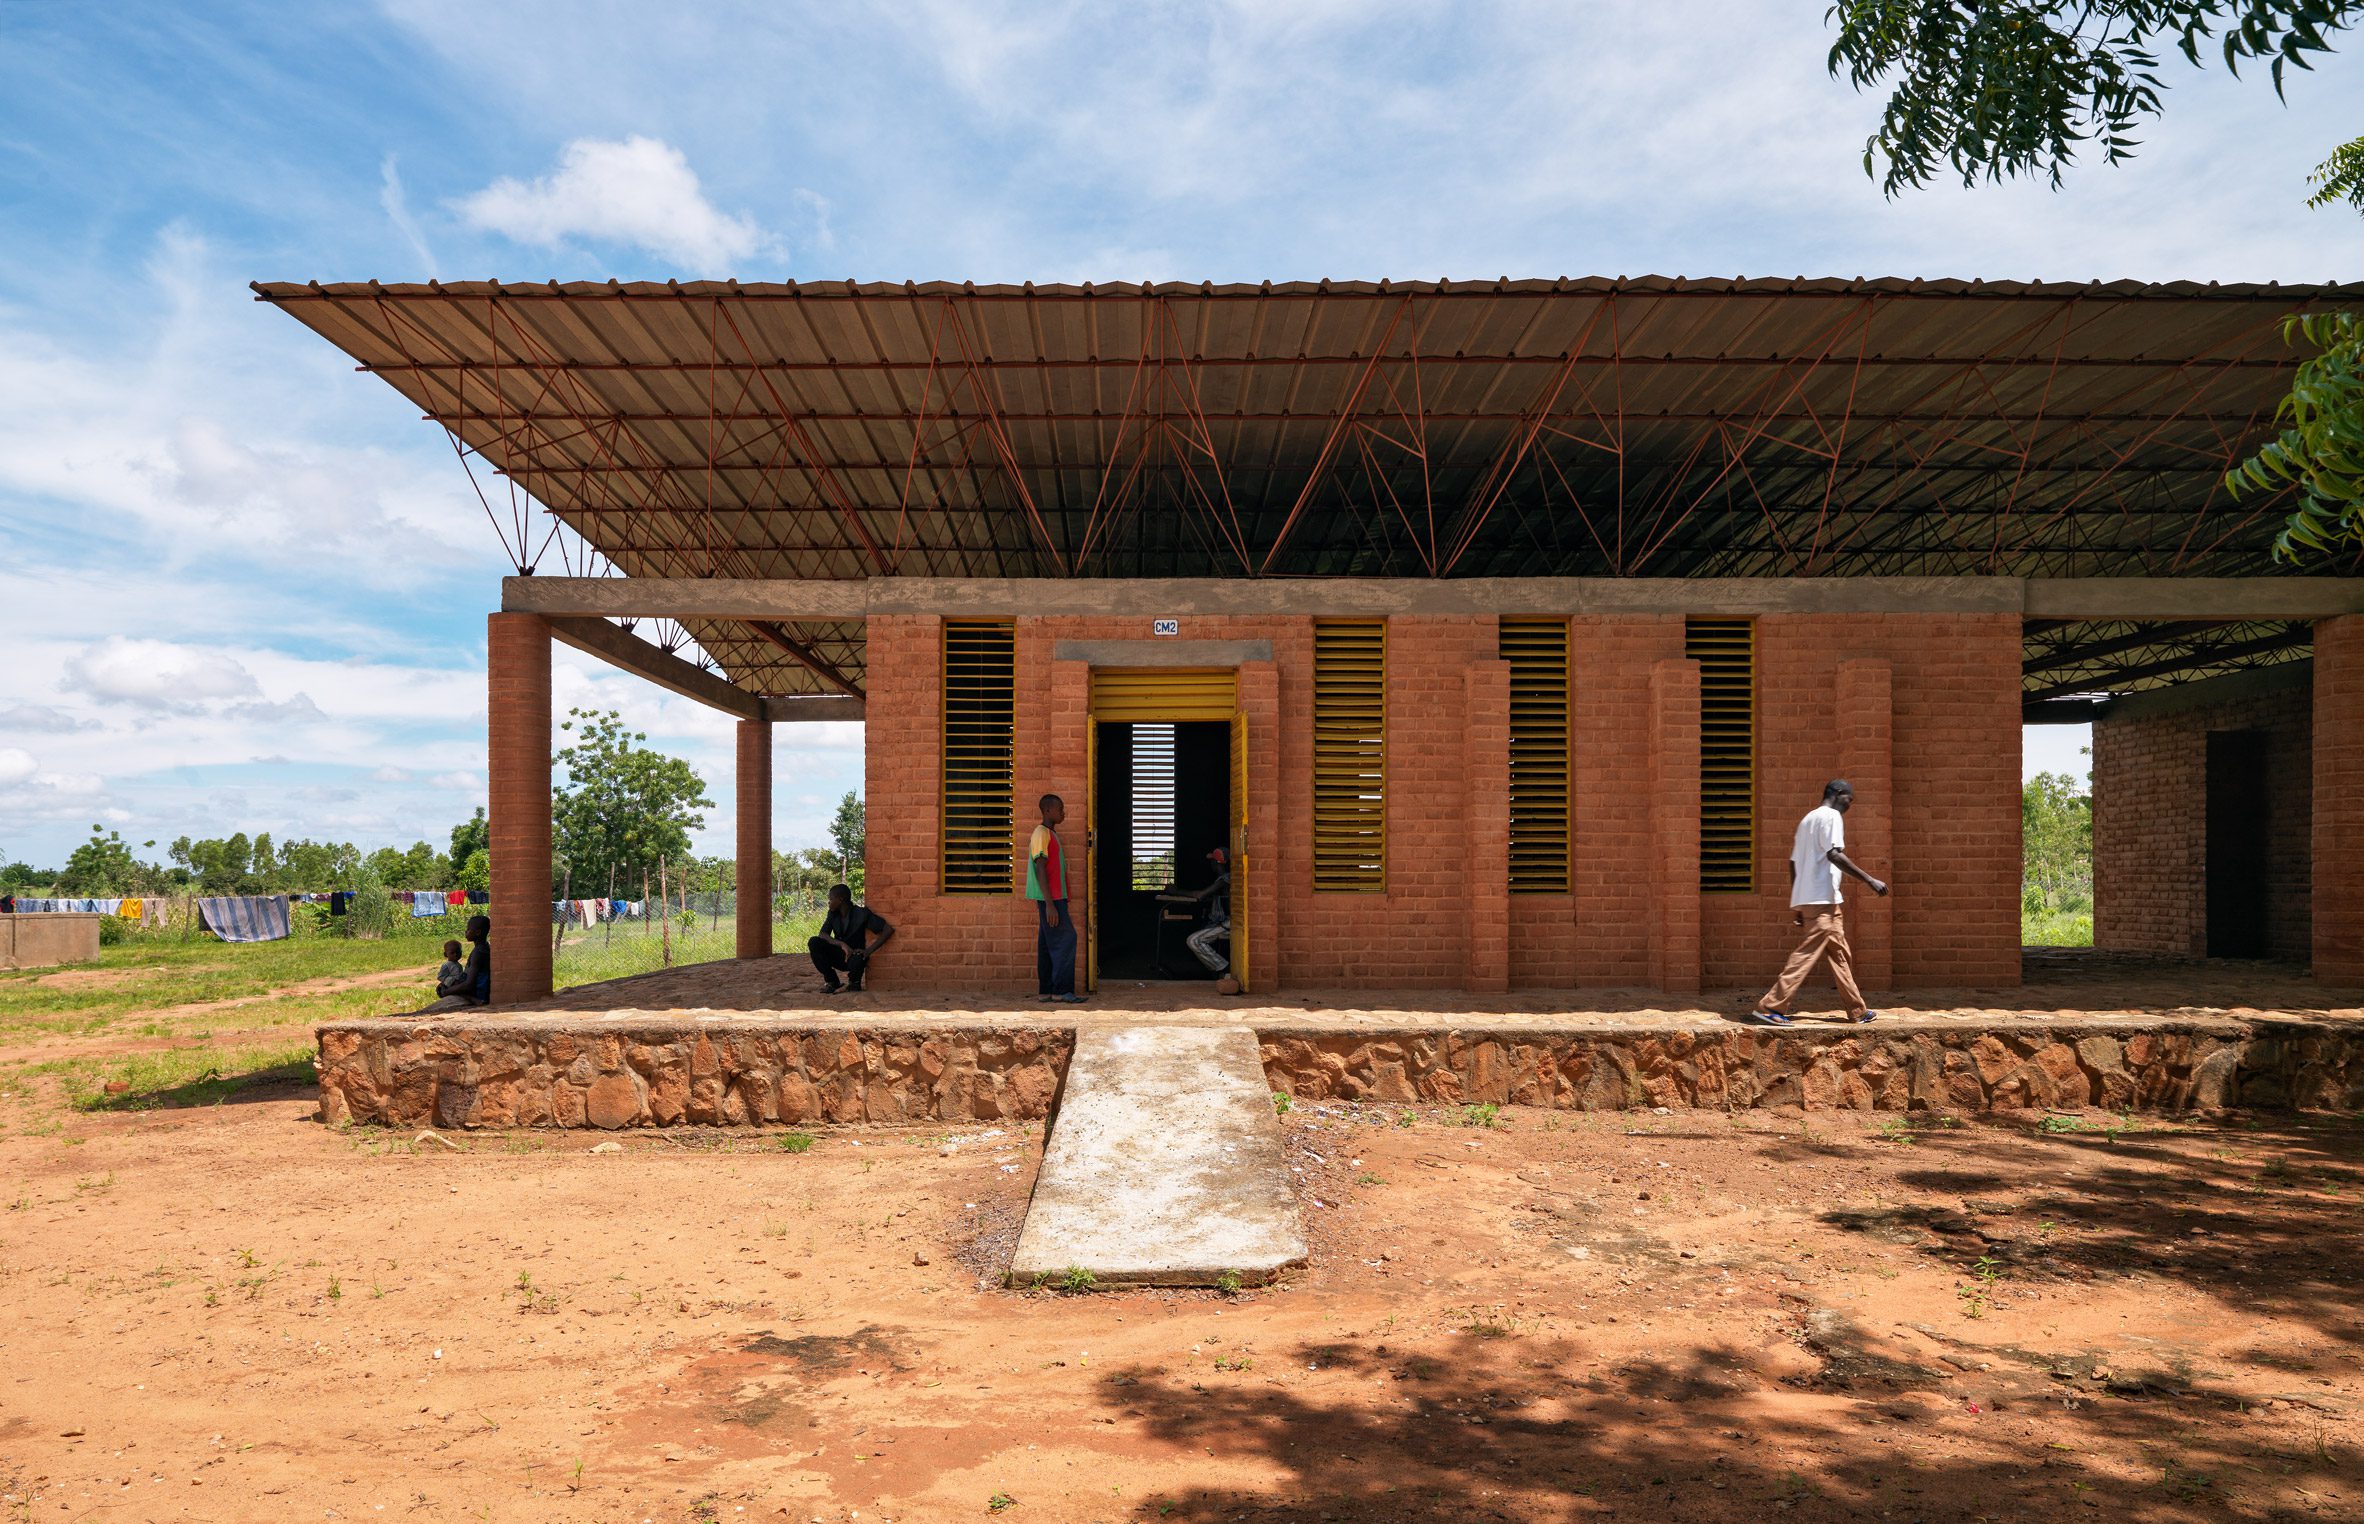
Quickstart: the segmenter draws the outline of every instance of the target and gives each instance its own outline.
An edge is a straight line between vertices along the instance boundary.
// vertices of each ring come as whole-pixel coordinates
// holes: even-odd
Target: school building
[[[2270,555],[2288,498],[2228,495],[2223,475],[2265,436],[2297,360],[2281,326],[2340,290],[2260,286],[1656,279],[1109,286],[666,283],[269,284],[255,287],[442,424],[518,567],[489,622],[493,908],[550,896],[551,642],[559,640],[738,717],[739,956],[767,957],[773,732],[779,724],[866,722],[867,896],[900,930],[876,984],[947,991],[1031,989],[1034,928],[1022,857],[1038,794],[1058,792],[1095,978],[1193,974],[1161,890],[1202,884],[1210,847],[1230,855],[1233,965],[1249,989],[1662,990],[1761,985],[1786,952],[1789,833],[1830,777],[1854,782],[1849,849],[1897,892],[1848,905],[1859,970],[1869,988],[2016,984],[2021,965],[2021,725],[2093,723],[2098,946],[2172,957],[2281,957],[2332,983],[2364,983],[2364,569],[2354,554],[2292,568]],[[547,940],[504,940],[495,1000],[548,992]]]

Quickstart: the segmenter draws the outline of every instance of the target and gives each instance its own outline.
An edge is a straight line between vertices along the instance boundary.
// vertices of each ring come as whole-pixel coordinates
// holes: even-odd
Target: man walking
[[[1851,785],[1842,779],[1826,784],[1821,805],[1804,816],[1796,829],[1790,865],[1793,924],[1808,929],[1771,988],[1742,1019],[1756,1025],[1784,1025],[1790,1021],[1787,1009],[1816,965],[1827,957],[1850,1022],[1871,1022],[1877,1013],[1867,1008],[1853,974],[1842,914],[1840,880],[1842,875],[1859,880],[1880,897],[1889,894],[1889,885],[1858,868],[1845,853],[1844,817],[1854,801]]]
[[[839,994],[841,969],[845,976],[845,988],[852,993],[861,993],[868,962],[894,934],[894,928],[876,912],[855,904],[848,884],[834,884],[828,892],[828,912],[820,935],[808,939],[808,951],[824,983],[824,994]]]
[[[1038,802],[1042,820],[1030,838],[1027,896],[1038,904],[1037,970],[1039,999],[1060,1003],[1081,1003],[1082,997],[1075,992],[1076,930],[1068,905],[1068,890],[1062,844],[1056,828],[1064,821],[1064,801],[1056,794],[1044,794]]]

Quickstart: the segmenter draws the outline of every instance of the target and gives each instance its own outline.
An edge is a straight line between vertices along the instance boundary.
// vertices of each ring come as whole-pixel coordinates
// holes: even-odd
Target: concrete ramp
[[[1081,1268],[1102,1284],[1211,1285],[1228,1272],[1253,1285],[1306,1258],[1306,1241],[1254,1032],[1239,1028],[1152,1026],[1078,1032],[1057,1116],[1012,1263],[1020,1282]]]

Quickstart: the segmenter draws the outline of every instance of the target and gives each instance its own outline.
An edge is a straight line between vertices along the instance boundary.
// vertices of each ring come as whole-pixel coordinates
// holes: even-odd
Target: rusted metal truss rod
[[[2311,644],[2313,635],[2311,626],[2302,624],[2268,635],[2211,649],[2181,653],[2175,656],[2112,671],[2105,675],[2060,680],[2023,691],[2023,702],[2042,700],[2113,683],[2124,683],[2219,664]]]
[[[824,681],[848,696],[859,698],[864,696],[862,690],[848,679],[838,668],[820,656],[809,646],[790,635],[778,623],[752,620],[745,624],[765,641]]]
[[[1443,355],[1398,351],[1374,355],[1248,356],[1148,359],[1130,355],[1061,359],[979,359],[969,363],[979,370],[1093,370],[1343,367],[1398,364],[1431,367],[1470,365],[1487,367],[1567,365],[1630,369],[1678,367],[1798,367],[1800,355],[1695,356],[1628,354]],[[927,371],[926,361],[767,360],[563,361],[508,358],[473,360],[362,362],[355,370],[381,374],[511,371],[521,376],[546,373],[679,373]],[[2166,358],[2060,357],[2034,354],[2022,356],[1898,355],[1825,362],[1831,369],[1912,367],[2045,372],[2055,369],[2181,370],[2195,368],[2192,361]],[[2211,360],[2195,367],[2204,370],[2293,370],[2301,357]]]

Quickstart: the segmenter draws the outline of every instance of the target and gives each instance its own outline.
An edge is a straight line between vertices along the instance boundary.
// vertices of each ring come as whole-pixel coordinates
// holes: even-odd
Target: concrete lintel
[[[949,617],[1116,616],[1141,618],[1241,615],[1439,616],[1501,614],[2019,613],[2024,600],[2019,579],[1971,577],[1792,578],[1564,578],[970,579],[895,577],[849,580],[509,577],[503,583],[503,610],[551,615],[845,621],[876,615],[931,614]]]
[[[842,695],[813,695],[809,696],[774,696],[760,700],[764,710],[764,717],[775,722],[809,723],[814,722],[864,722],[867,702],[863,699]]]
[[[553,638],[643,678],[663,688],[744,719],[766,719],[764,699],[735,687],[724,679],[628,633],[600,618],[554,617],[548,620]]]
[[[1054,660],[1084,662],[1097,667],[1134,668],[1175,667],[1235,667],[1247,662],[1273,660],[1270,640],[1195,640],[1167,637],[1142,640],[1055,641],[1053,651]]]
[[[2155,578],[2038,578],[2027,581],[2025,614],[2030,618],[2105,620],[2185,620],[2302,621],[2364,612],[2364,578],[2296,577],[2224,578]]]

